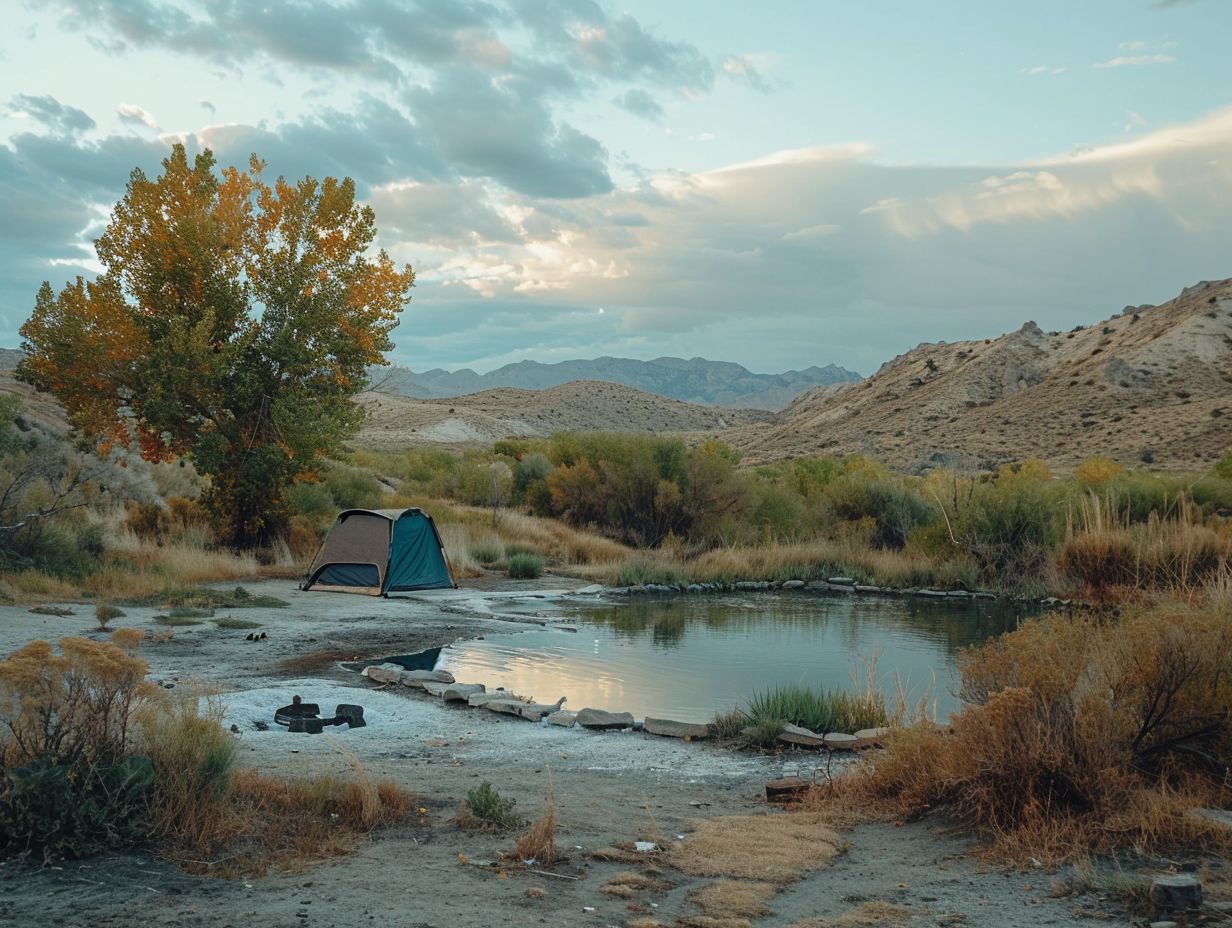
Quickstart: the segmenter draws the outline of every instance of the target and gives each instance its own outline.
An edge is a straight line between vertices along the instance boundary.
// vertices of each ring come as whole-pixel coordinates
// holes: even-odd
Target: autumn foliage
[[[93,282],[77,278],[57,294],[44,282],[31,317],[21,329],[26,356],[18,375],[61,400],[79,437],[105,455],[115,445],[136,446],[149,461],[185,456],[211,481],[204,499],[221,540],[244,547],[260,544],[284,530],[287,516],[281,495],[290,484],[311,474],[323,457],[359,426],[361,414],[350,398],[365,386],[368,366],[380,363],[415,276],[409,266],[397,267],[384,251],[366,256],[376,232],[373,210],[356,204],[353,180],[264,181],[264,165],[254,155],[246,171],[231,167],[218,174],[208,149],[190,163],[183,145],[176,145],[156,180],[136,169],[96,248],[105,272]]]

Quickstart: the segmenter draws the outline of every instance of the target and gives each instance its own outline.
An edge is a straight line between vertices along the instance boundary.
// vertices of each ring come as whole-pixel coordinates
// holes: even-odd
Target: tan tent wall
[[[384,584],[389,559],[390,537],[393,521],[384,513],[362,510],[348,510],[341,513],[313,562],[308,573],[309,578],[314,577],[320,568],[328,564],[371,564],[377,568],[379,582],[371,595],[378,595]]]

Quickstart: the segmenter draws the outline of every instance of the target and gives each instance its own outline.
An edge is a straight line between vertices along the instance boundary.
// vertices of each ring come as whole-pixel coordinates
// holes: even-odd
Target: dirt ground
[[[383,692],[338,665],[336,657],[373,658],[445,645],[459,638],[515,630],[522,624],[565,620],[571,603],[593,594],[575,594],[578,583],[546,579],[532,592],[524,585],[435,592],[387,600],[296,591],[290,582],[255,583],[247,588],[288,600],[291,608],[236,610],[235,617],[262,623],[266,641],[247,641],[247,630],[223,630],[210,623],[176,629],[173,638],[143,646],[154,679],[184,687],[202,685],[220,692],[228,724],[239,728],[239,764],[279,775],[349,770],[336,745],[344,745],[374,775],[391,777],[412,791],[427,813],[418,823],[379,833],[351,857],[323,864],[306,874],[233,881],[187,875],[148,854],[123,854],[42,868],[19,862],[0,863],[0,926],[346,926],[374,924],[412,928],[613,925],[651,916],[666,925],[699,914],[688,893],[709,882],[666,869],[662,878],[669,884],[622,899],[599,890],[611,876],[640,866],[589,859],[590,850],[649,837],[664,844],[688,839],[689,819],[769,810],[761,798],[765,780],[787,774],[812,775],[816,755],[759,756],[630,732],[605,734],[550,728],[476,709],[450,708],[401,688]],[[1051,898],[1049,874],[1005,872],[983,866],[966,852],[965,842],[928,821],[901,826],[863,825],[843,836],[850,845],[831,867],[811,874],[778,894],[755,925],[780,928],[806,917],[839,915],[866,901],[887,901],[910,908],[912,925],[1041,926],[1117,915],[1114,905],[1091,897]],[[558,801],[558,843],[567,851],[566,879],[507,869],[503,875],[483,866],[511,847],[511,837],[462,831],[449,822],[465,792],[487,779],[530,817],[540,810],[550,778]],[[369,727],[324,736],[293,735],[275,726],[256,728],[296,693],[325,704],[343,700],[363,704]],[[6,654],[32,639],[91,633],[92,607],[77,606],[70,617],[37,616],[20,607],[0,607],[0,653]],[[129,609],[112,625],[162,632],[153,609]]]

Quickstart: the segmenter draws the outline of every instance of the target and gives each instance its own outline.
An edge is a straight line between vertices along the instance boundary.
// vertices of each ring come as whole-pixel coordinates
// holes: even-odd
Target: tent
[[[349,509],[340,513],[313,562],[301,589],[383,595],[393,592],[455,587],[446,561],[442,541],[431,516],[416,507],[403,510],[377,510]]]

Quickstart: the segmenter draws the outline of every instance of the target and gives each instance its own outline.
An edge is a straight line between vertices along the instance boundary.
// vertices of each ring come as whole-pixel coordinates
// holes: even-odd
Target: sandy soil
[[[354,753],[373,774],[394,778],[413,791],[428,812],[424,822],[381,833],[348,859],[327,863],[304,875],[231,881],[189,876],[147,854],[124,854],[41,869],[19,862],[0,863],[0,925],[404,926],[621,925],[636,917],[630,905],[665,922],[697,913],[687,893],[706,882],[667,870],[673,888],[622,900],[598,891],[607,878],[630,865],[589,860],[586,851],[651,835],[665,842],[686,840],[690,818],[766,810],[761,794],[766,778],[811,771],[820,761],[813,755],[758,756],[628,732],[607,734],[549,728],[479,710],[445,707],[425,696],[377,689],[331,660],[307,670],[281,671],[283,661],[326,650],[366,658],[416,651],[455,640],[559,619],[574,594],[565,589],[448,591],[387,600],[298,592],[288,583],[264,583],[249,588],[289,600],[291,608],[237,611],[237,616],[262,623],[263,643],[207,624],[176,629],[174,640],[146,644],[152,678],[182,686],[202,684],[221,691],[228,722],[240,728],[240,763],[279,775],[348,770],[334,743]],[[1032,926],[1065,923],[1105,908],[1097,899],[1049,898],[1047,875],[988,871],[966,853],[966,843],[927,822],[901,826],[863,825],[847,835],[851,847],[831,866],[788,888],[769,904],[773,913],[755,924],[780,927],[806,916],[839,914],[866,900],[887,900],[911,907],[919,925]],[[473,864],[495,861],[510,837],[462,832],[449,821],[465,792],[487,779],[529,816],[539,811],[551,771],[559,806],[559,841],[568,852],[570,880],[510,871],[505,878]],[[369,727],[317,738],[255,728],[296,692],[315,702],[352,701],[364,705]],[[90,632],[92,609],[63,618],[32,615],[20,607],[1,607],[0,652],[7,653],[29,640]],[[151,609],[131,609],[114,624],[156,630]],[[541,899],[526,895],[533,886],[547,891]]]

